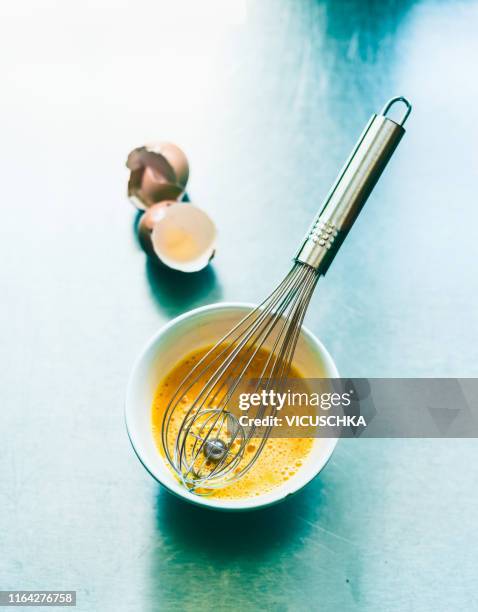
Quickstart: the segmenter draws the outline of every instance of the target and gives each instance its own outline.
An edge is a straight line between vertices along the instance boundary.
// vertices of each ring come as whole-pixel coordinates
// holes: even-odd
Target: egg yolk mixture
[[[309,438],[270,438],[266,444],[254,466],[239,479],[227,486],[213,491],[212,496],[216,498],[233,499],[257,496],[268,492],[291,478],[300,468],[312,448],[313,440]],[[164,456],[161,439],[162,424],[166,408],[173,395],[183,380],[194,366],[208,351],[211,347],[206,347],[188,355],[174,367],[159,384],[154,397],[152,409],[152,428],[155,441],[160,453]],[[265,349],[261,349],[251,365],[247,375],[251,378],[260,377],[265,362],[271,353]],[[206,381],[206,379],[199,379],[188,392],[187,396],[182,401],[185,414],[190,406],[189,398],[192,401]],[[179,412],[171,422],[173,441],[184,415]],[[245,461],[248,454],[253,455],[260,441],[259,439],[251,439],[246,449]],[[289,377],[302,378],[297,369],[293,367]]]

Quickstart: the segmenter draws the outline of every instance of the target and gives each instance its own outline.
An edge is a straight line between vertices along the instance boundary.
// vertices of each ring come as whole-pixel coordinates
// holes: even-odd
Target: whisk
[[[324,205],[312,224],[294,259],[293,267],[276,289],[265,300],[238,323],[208,351],[188,373],[168,403],[162,424],[162,444],[165,455],[184,486],[198,494],[208,494],[239,479],[251,469],[260,456],[270,436],[271,426],[266,427],[258,438],[255,425],[245,429],[231,409],[241,383],[255,371],[253,392],[260,393],[280,386],[288,377],[305,314],[319,277],[325,273],[398,144],[405,131],[403,126],[411,111],[411,106],[407,99],[398,97],[390,100],[379,114],[372,116],[326,198]],[[276,407],[264,402],[257,409],[255,417],[261,419],[275,414]],[[396,122],[387,115],[395,104],[405,105],[402,115]],[[264,358],[264,347],[268,349]]]

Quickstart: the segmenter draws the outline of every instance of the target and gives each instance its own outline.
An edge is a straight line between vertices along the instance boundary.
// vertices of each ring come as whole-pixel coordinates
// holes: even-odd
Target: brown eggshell
[[[157,203],[166,200],[178,199],[185,191],[189,174],[189,167],[187,159],[183,151],[172,143],[157,142],[135,149],[129,154],[126,165],[131,171],[128,187],[128,197],[139,210],[145,210]]]
[[[166,142],[162,143],[159,143],[155,150],[161,154],[166,160],[174,171],[176,182],[184,188],[185,190],[189,176],[189,164],[185,153],[177,146],[172,143]]]
[[[171,206],[163,210],[163,214],[155,218],[151,238],[152,247],[156,255],[161,262],[172,269],[188,273],[197,272],[207,266],[214,253],[217,235],[217,230],[212,220],[207,213],[192,203],[186,205],[175,201]]]
[[[138,227],[138,237],[143,250],[149,255],[154,256],[155,254],[152,242],[152,233],[155,224],[163,218],[165,213],[166,208],[177,202],[174,200],[168,200],[156,204],[147,209],[141,217]]]
[[[159,202],[166,200],[174,200],[178,198],[183,191],[183,187],[175,183],[168,182],[160,172],[151,166],[145,166],[141,179],[141,185],[138,194],[144,202],[147,202],[151,206]]]

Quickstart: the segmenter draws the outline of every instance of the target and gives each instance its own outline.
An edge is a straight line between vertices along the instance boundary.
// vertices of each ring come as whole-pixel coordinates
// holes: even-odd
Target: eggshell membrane
[[[169,267],[185,272],[197,272],[207,265],[214,253],[217,232],[214,224],[207,214],[195,205],[191,204],[185,205],[177,202],[165,209],[154,224],[151,236],[152,246],[159,259]]]

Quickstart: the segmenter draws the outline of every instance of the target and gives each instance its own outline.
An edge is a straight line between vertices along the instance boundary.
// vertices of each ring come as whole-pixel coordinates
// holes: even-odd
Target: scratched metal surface
[[[476,183],[478,162],[477,2],[268,0],[250,2],[242,25],[229,25],[231,13],[241,23],[241,1],[213,16],[204,4],[188,14],[181,3],[142,2],[3,3],[0,12],[2,221],[0,225],[1,284],[0,537],[0,589],[76,589],[81,611],[232,610],[476,610],[477,493],[478,461],[475,441],[374,441],[341,443],[324,473],[294,499],[267,511],[238,516],[203,512],[171,498],[147,475],[133,455],[123,427],[123,396],[132,360],[148,337],[170,318],[194,306],[225,299],[258,301],[289,267],[289,259],[365,121],[390,95],[406,93],[415,104],[405,140],[313,300],[306,324],[326,343],[344,376],[478,376],[478,274]],[[213,267],[192,279],[164,273],[147,263],[133,235],[134,212],[125,199],[125,156],[131,147],[155,138],[171,139],[186,148],[192,164],[189,196],[213,215],[222,236]]]

